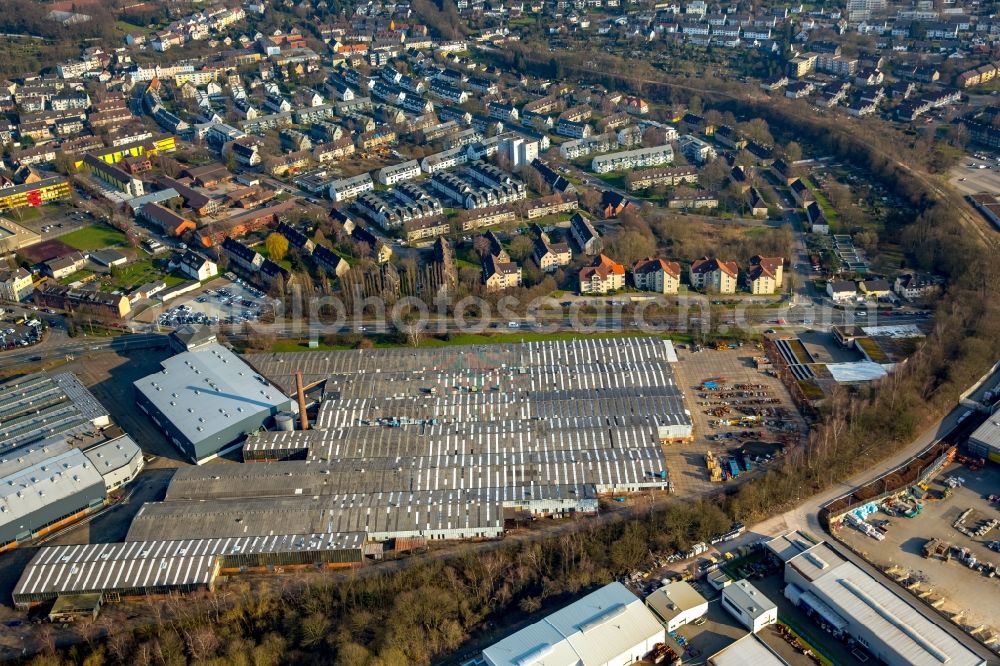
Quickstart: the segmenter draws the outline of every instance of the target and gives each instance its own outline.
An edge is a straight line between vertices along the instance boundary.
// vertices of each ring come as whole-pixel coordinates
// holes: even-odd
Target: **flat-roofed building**
[[[638,598],[619,583],[615,582],[605,586],[554,613],[483,650],[482,658],[488,666],[525,666],[529,664],[597,666],[616,666],[640,661],[659,643],[665,640],[664,628]]]
[[[4,461],[4,476],[0,478],[0,551],[49,532],[73,521],[96,507],[103,505],[107,492],[103,478],[90,461],[79,449],[69,448],[49,457],[21,459],[34,464],[18,464],[17,459]]]
[[[232,352],[217,343],[198,350],[179,354],[161,362],[163,370],[134,382],[137,404],[167,435],[170,440],[188,459],[201,464],[240,444],[244,437],[270,421],[275,414],[290,407],[290,400]]]
[[[707,662],[708,666],[788,666],[788,662],[781,657],[760,638],[756,634],[750,633],[732,643],[708,658]]]
[[[777,622],[777,606],[753,585],[749,581],[740,580],[723,588],[721,599],[721,605],[745,627],[752,633],[756,633],[766,626]]]
[[[826,543],[820,543],[789,559],[785,566],[785,596],[809,614],[819,617],[835,636],[852,638],[859,643],[879,661],[890,666],[979,666],[987,664],[986,660],[939,625],[940,619],[932,620],[914,606],[914,601],[907,600],[884,583],[842,556]]]
[[[126,435],[80,451],[63,436],[53,436],[41,442],[9,451],[0,463],[0,551],[58,529],[102,507],[108,493],[130,482],[143,468],[142,450]]]
[[[708,611],[708,601],[688,583],[684,581],[676,581],[658,589],[645,598],[646,604],[666,627],[667,631],[673,631],[680,627],[706,615]]]
[[[666,145],[631,150],[594,157],[592,161],[592,170],[596,173],[604,173],[650,167],[654,167],[672,163],[674,158],[672,146]]]

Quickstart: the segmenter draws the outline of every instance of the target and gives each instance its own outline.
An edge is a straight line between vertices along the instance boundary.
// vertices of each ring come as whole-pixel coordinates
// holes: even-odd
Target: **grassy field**
[[[94,273],[87,269],[82,269],[70,275],[60,279],[59,284],[68,285],[78,281],[88,280]]]
[[[811,192],[820,206],[831,225],[834,225],[838,219],[838,215],[836,210],[832,206],[827,198],[809,177],[802,177],[803,182]]]
[[[597,178],[603,181],[612,187],[622,190],[627,190],[626,183],[627,172],[608,172],[610,173],[594,174]]]
[[[114,269],[113,275],[109,275],[104,282],[103,288],[107,291],[112,291],[119,289],[126,291],[130,291],[146,283],[162,279],[169,287],[183,280],[183,278],[166,275],[162,260],[144,259]]]
[[[83,251],[89,251],[98,250],[120,245],[125,242],[125,234],[113,228],[101,225],[92,225],[61,236],[59,240],[76,249]]]
[[[120,31],[123,35],[129,33],[134,33],[151,34],[153,31],[146,27],[133,24],[119,19],[115,24],[116,29]]]

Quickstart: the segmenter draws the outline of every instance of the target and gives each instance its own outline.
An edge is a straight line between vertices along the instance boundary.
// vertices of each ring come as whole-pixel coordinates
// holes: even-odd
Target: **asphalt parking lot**
[[[40,341],[42,337],[42,328],[39,319],[29,318],[26,322],[22,316],[12,315],[0,319],[0,349],[12,349],[20,347],[27,347]],[[23,321],[19,325],[18,321]]]
[[[966,156],[950,171],[952,183],[962,194],[975,194],[984,192],[995,195],[1000,194],[1000,164],[995,160],[984,160]]]
[[[171,329],[188,323],[209,324],[239,324],[249,321],[257,321],[271,312],[272,305],[269,297],[263,292],[245,283],[224,278],[219,278],[208,283],[199,290],[184,295],[163,305],[151,307],[141,313],[136,319],[158,324],[166,329]]]
[[[914,518],[892,516],[880,510],[869,518],[869,522],[889,520],[884,541],[878,541],[851,527],[841,527],[834,535],[894,578],[907,584],[918,583],[916,592],[939,605],[939,610],[948,616],[961,612],[960,624],[973,628],[982,627],[980,638],[993,634],[1000,637],[1000,578],[991,578],[966,566],[955,556],[949,562],[939,558],[923,558],[923,549],[928,540],[936,538],[960,548],[967,548],[979,561],[1000,564],[1000,553],[989,549],[989,543],[1000,540],[1000,528],[994,528],[980,537],[970,538],[953,527],[953,523],[969,508],[974,512],[964,521],[967,527],[973,528],[991,519],[1000,519],[1000,503],[989,501],[988,496],[1000,493],[1000,465],[988,463],[984,468],[974,472],[964,465],[952,465],[929,486],[929,497],[923,501],[923,511]],[[943,480],[952,476],[964,478],[965,485],[954,489],[948,499],[939,499],[945,487]]]
[[[41,235],[43,239],[53,238],[95,223],[94,216],[85,211],[71,208],[67,209],[60,206],[47,210],[41,208],[37,210],[41,213],[36,217],[30,217],[19,221],[16,215],[11,216],[16,223],[23,227]]]

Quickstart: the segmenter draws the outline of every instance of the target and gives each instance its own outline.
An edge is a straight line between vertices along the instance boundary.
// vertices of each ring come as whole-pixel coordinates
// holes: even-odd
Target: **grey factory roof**
[[[0,478],[0,525],[12,524],[47,505],[69,498],[97,484],[104,485],[103,478],[86,456],[79,449],[71,449],[42,459],[35,463]]]
[[[326,401],[322,406],[315,427],[329,428],[362,426],[389,421],[448,424],[517,422],[523,420],[554,420],[566,427],[572,422],[582,422],[577,427],[601,427],[581,425],[588,419],[606,420],[609,424],[618,426],[645,425],[691,424],[680,393],[672,387],[635,386],[618,389],[582,389],[522,394],[492,392],[440,397],[428,396],[404,399],[364,398]]]
[[[135,388],[192,443],[203,440],[249,417],[278,408],[287,403],[287,398],[267,381],[228,349],[218,344],[211,344],[195,351],[185,352],[167,359],[161,363],[164,370],[134,382]]]
[[[37,464],[52,457],[69,451],[74,448],[69,442],[62,438],[54,438],[9,451],[0,457],[0,471],[6,476],[12,475],[19,471]]]
[[[75,375],[67,372],[51,376],[51,380],[67,395],[83,416],[95,422],[108,418],[109,413],[83,385]]]
[[[110,420],[107,412],[73,374],[64,373],[50,377],[42,374],[31,374],[0,384],[0,454],[4,454],[12,449],[61,436],[66,438],[83,437],[108,424]]]
[[[791,530],[771,539],[766,542],[766,547],[770,551],[784,563],[806,550],[814,546],[814,542],[810,540],[797,530]]]
[[[515,486],[510,484],[499,487],[479,486],[465,482],[465,473],[456,474],[453,467],[435,478],[394,469],[367,469],[362,472],[349,462],[335,465],[305,461],[283,461],[281,462],[182,468],[172,477],[165,500],[218,500],[263,497],[316,496],[362,494],[380,495],[387,506],[398,505],[395,498],[418,491],[431,501],[453,502],[463,498],[492,503],[517,502],[532,498],[546,498],[560,500],[578,500],[597,498],[593,484],[575,484],[543,485],[542,481],[533,479]]]
[[[995,451],[1000,451],[1000,416],[993,414],[971,434],[970,439],[990,448]]]
[[[977,666],[985,662],[944,630],[928,619],[907,601],[851,562],[845,560],[824,544],[820,544],[790,560],[787,565],[802,573],[811,584],[811,590],[836,613],[858,625],[864,626],[882,641],[886,648],[898,655],[898,660],[916,666],[938,666],[944,662],[952,666]]]
[[[100,474],[106,475],[128,465],[141,454],[141,450],[137,443],[128,435],[124,435],[102,443],[84,450],[84,454],[91,462]]]
[[[745,612],[747,616],[754,620],[775,609],[776,605],[747,580],[740,580],[723,588],[723,594],[726,598]]]
[[[478,530],[497,530],[503,527],[502,509],[499,504],[460,500],[446,502],[440,493],[380,493],[367,495],[298,496],[294,497],[208,501],[177,500],[144,504],[134,519],[126,540],[150,540],[155,538],[184,539],[254,536],[270,536],[276,533],[290,532],[304,534],[365,532],[374,540],[383,535],[416,534],[436,530],[467,530],[471,535]]]
[[[594,363],[613,363],[618,362],[645,365],[652,361],[669,361],[675,357],[671,343],[657,338],[626,337],[622,338],[588,339],[474,346],[461,346],[442,349],[383,349],[329,352],[271,353],[245,355],[246,360],[264,375],[270,378],[290,396],[295,390],[295,371],[301,370],[307,385],[323,381],[334,375],[369,375],[381,373],[390,367],[393,373],[460,372],[506,369],[508,373],[518,373],[519,368],[531,369],[546,366],[559,366],[571,369]]]
[[[13,593],[15,600],[24,595],[54,596],[70,592],[208,584],[213,578],[219,556],[244,554],[292,552],[306,550],[341,550],[360,549],[364,541],[364,533],[317,534],[284,534],[233,538],[133,541],[119,543],[42,547],[26,567]]]

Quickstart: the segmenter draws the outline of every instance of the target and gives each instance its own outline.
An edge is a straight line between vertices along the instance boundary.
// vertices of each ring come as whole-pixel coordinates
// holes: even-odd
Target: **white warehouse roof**
[[[786,566],[794,568],[809,583],[809,589],[834,612],[857,625],[862,625],[881,640],[887,651],[898,656],[899,662],[917,666],[979,666],[985,662],[946,631],[928,619],[908,602],[856,565],[844,559],[822,542],[788,561]]]
[[[211,344],[195,351],[182,353],[162,361],[162,371],[134,382],[135,388],[191,442],[204,440],[254,415],[279,409],[289,401],[282,393],[231,351],[219,344]]]
[[[788,666],[788,662],[783,659],[778,655],[760,638],[756,634],[750,633],[737,640],[710,657],[707,663],[711,666]]]
[[[619,657],[640,644],[651,645],[664,639],[665,629],[638,598],[616,581],[600,589],[510,636],[483,651],[483,657],[490,666],[531,666],[537,664],[548,666],[598,666],[617,661]]]
[[[42,458],[30,466],[24,467],[11,474],[0,477],[0,526],[15,522],[48,505],[74,496],[90,487],[104,484],[103,478],[88,458],[78,449],[72,449],[58,454]]]

